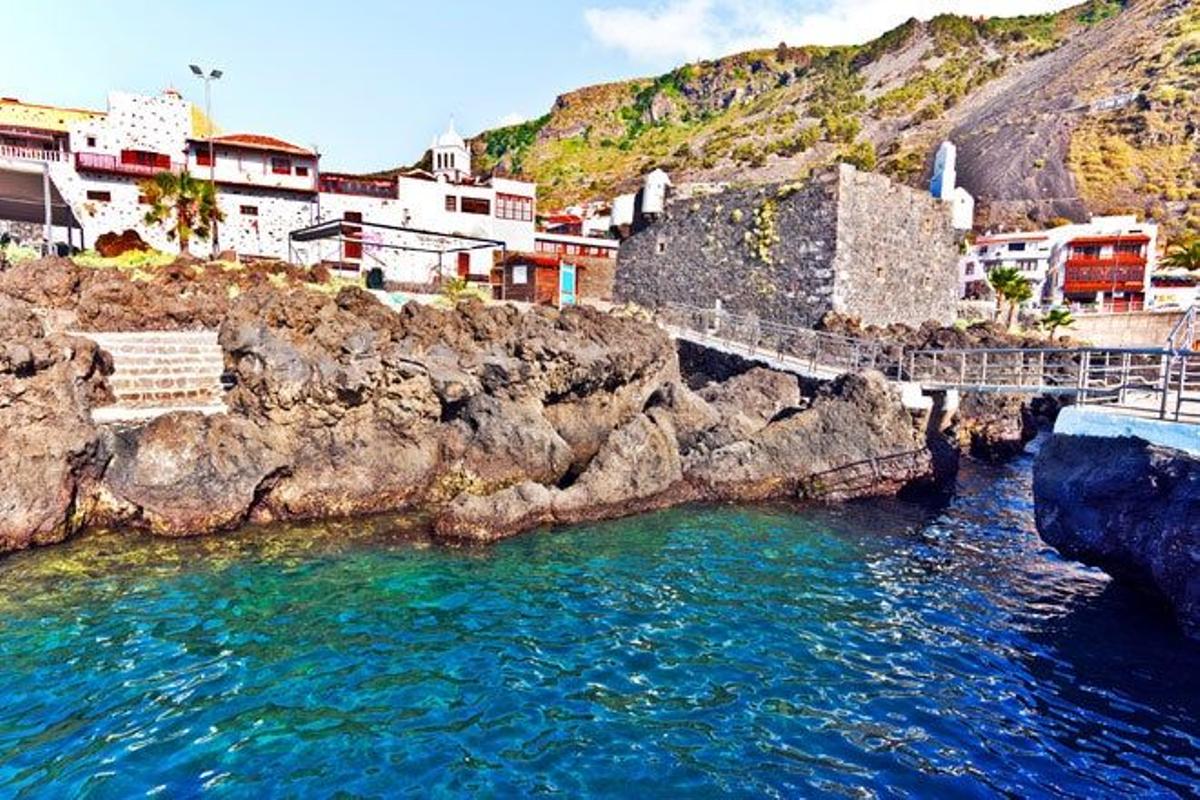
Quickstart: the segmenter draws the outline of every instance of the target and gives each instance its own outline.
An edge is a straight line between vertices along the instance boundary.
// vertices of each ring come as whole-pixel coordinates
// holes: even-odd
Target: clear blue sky
[[[593,83],[662,72],[684,61],[787,40],[791,44],[862,41],[912,16],[927,17],[940,11],[1008,14],[1062,7],[1072,0],[583,0],[488,0],[291,2],[272,0],[131,1],[65,0],[49,5],[29,0],[6,1],[0,38],[0,94],[28,101],[102,109],[109,89],[151,93],[172,85],[200,104],[204,94],[186,66],[191,62],[224,69],[225,77],[214,85],[214,116],[225,131],[265,133],[321,149],[326,169],[375,170],[415,161],[453,114],[461,133],[470,134],[516,116],[535,117],[547,111],[558,93]]]

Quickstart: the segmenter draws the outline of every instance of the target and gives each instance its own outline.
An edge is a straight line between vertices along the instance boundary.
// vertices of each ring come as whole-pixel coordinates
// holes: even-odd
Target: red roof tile
[[[279,152],[302,156],[316,156],[315,152],[273,137],[263,135],[244,133],[215,136],[213,141],[218,144],[260,150]]]

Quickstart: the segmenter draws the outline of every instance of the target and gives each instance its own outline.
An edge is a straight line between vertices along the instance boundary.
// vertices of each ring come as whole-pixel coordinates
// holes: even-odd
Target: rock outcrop
[[[138,528],[163,536],[190,536],[234,529],[249,522],[310,519],[404,511],[428,513],[436,536],[461,541],[490,541],[539,525],[619,516],[687,501],[842,499],[896,491],[933,473],[924,417],[911,414],[881,375],[855,375],[814,394],[792,376],[757,368],[693,389],[684,384],[674,344],[661,329],[642,321],[583,308],[521,312],[512,307],[465,303],[450,311],[412,303],[396,313],[359,288],[335,294],[269,283],[227,300],[219,337],[234,388],[226,394],[227,414],[172,413],[143,424],[94,427],[88,413],[106,395],[107,355],[86,341],[51,333],[27,303],[1,295],[0,315],[13,333],[0,361],[0,421],[5,423],[12,480],[0,490],[4,514],[0,551],[59,540],[83,524]],[[42,285],[14,283],[50,307],[85,279],[64,266]],[[201,319],[215,309],[190,309],[190,320]]]
[[[0,456],[0,552],[60,541],[79,527],[87,510],[85,499],[104,466],[97,435],[90,418],[90,407],[109,399],[103,377],[113,368],[107,356],[88,340],[59,335],[48,335],[40,318],[29,305],[0,295],[0,325],[5,333],[0,349],[0,429],[3,440]]]
[[[1042,447],[1035,464],[1034,485],[1038,529],[1043,539],[1065,556],[1101,568],[1116,579],[1155,594],[1169,603],[1184,630],[1200,639],[1200,459],[1179,450],[1156,446],[1134,437],[1111,438],[1055,435]]]

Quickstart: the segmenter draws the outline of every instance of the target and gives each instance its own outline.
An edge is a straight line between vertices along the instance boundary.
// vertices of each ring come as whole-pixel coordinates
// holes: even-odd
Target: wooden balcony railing
[[[1107,256],[1072,255],[1067,258],[1066,265],[1068,269],[1075,267],[1085,268],[1092,267],[1145,267],[1147,263],[1146,256],[1134,253],[1113,253]]]
[[[356,179],[331,175],[321,175],[319,179],[319,191],[325,193],[383,198],[388,199],[397,197],[397,182],[389,180],[367,179]]]
[[[74,157],[77,170],[146,177],[151,177],[161,172],[168,172],[177,173],[183,171],[184,165],[179,162],[171,162],[169,167],[123,162],[119,156],[108,154],[81,152],[77,152]]]
[[[0,158],[7,158],[21,160],[58,163],[67,161],[69,154],[62,151],[0,144]]]

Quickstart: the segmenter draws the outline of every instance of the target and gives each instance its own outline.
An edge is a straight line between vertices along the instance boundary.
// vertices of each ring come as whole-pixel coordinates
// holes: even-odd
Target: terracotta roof
[[[981,237],[975,241],[975,245],[1029,241],[1045,241],[1049,239],[1049,236],[1044,234],[1026,234],[1014,233],[1012,234],[997,234]]]
[[[285,153],[302,156],[316,156],[315,152],[273,137],[263,135],[244,133],[215,136],[213,141],[217,144],[260,150]]]
[[[531,264],[536,266],[559,267],[562,261],[562,256],[557,254],[539,253],[509,252],[504,261],[505,264]]]
[[[1082,236],[1071,239],[1069,243],[1073,245],[1084,244],[1103,244],[1114,243],[1118,241],[1131,243],[1138,242],[1148,243],[1151,239],[1147,234],[1139,232],[1132,232],[1130,233],[1118,233],[1099,235]]]

